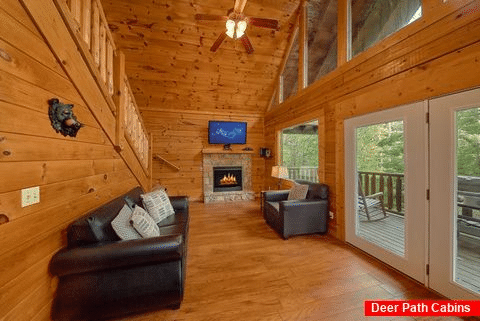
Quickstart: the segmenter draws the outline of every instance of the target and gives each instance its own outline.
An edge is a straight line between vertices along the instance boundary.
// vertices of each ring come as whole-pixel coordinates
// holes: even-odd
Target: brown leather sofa
[[[264,192],[263,205],[263,213],[266,223],[276,231],[282,238],[287,239],[291,236],[303,234],[322,233],[327,232],[328,222],[328,194],[329,190],[327,185],[309,182],[307,181],[297,180],[297,184],[305,184],[310,185],[305,200],[292,200],[288,201],[289,190],[271,191]]]
[[[68,246],[55,254],[50,263],[50,272],[60,278],[52,310],[52,320],[101,320],[163,308],[179,308],[183,298],[185,281],[189,216],[189,203],[186,197],[170,197],[175,214],[159,223],[160,237],[121,241],[112,228],[111,223],[125,203],[124,197],[127,196],[137,204],[141,204],[140,195],[144,192],[138,187],[102,206],[73,222],[67,229]]]

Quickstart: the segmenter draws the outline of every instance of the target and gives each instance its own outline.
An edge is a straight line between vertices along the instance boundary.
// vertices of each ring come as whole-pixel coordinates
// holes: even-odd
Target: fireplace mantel
[[[202,149],[202,154],[254,154],[254,151],[234,150],[213,149]]]

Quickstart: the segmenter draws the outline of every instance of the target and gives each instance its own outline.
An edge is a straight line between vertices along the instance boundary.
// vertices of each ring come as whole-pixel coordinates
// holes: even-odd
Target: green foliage
[[[282,165],[289,167],[299,167],[303,166],[312,167],[318,167],[318,135],[314,134],[286,134],[282,133]]]
[[[356,133],[357,157],[357,167],[358,171],[375,172],[400,173],[404,173],[404,145],[403,124],[402,120],[388,123],[366,126],[357,128]]]
[[[471,109],[463,110],[456,113],[457,131],[457,175],[470,176],[480,176],[480,108],[473,108]]]

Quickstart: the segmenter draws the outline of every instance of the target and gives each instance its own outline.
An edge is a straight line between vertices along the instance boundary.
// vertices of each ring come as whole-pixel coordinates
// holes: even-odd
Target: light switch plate
[[[38,185],[37,187],[33,187],[25,189],[22,189],[21,194],[22,192],[21,202],[21,206],[24,207],[32,205],[40,202],[40,190]]]

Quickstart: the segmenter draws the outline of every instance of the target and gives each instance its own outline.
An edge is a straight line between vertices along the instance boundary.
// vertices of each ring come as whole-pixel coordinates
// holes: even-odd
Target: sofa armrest
[[[265,201],[274,202],[278,202],[287,200],[290,191],[288,190],[279,190],[275,191],[266,191],[264,194],[264,199]]]
[[[172,207],[173,207],[175,211],[184,211],[188,212],[189,206],[189,201],[187,196],[171,196],[169,197]]]
[[[94,245],[62,249],[54,255],[50,263],[50,272],[54,275],[61,276],[130,266],[174,261],[182,258],[183,254],[183,236],[176,235],[174,236],[161,236],[152,238],[124,241],[120,241],[112,243],[99,243]]]

